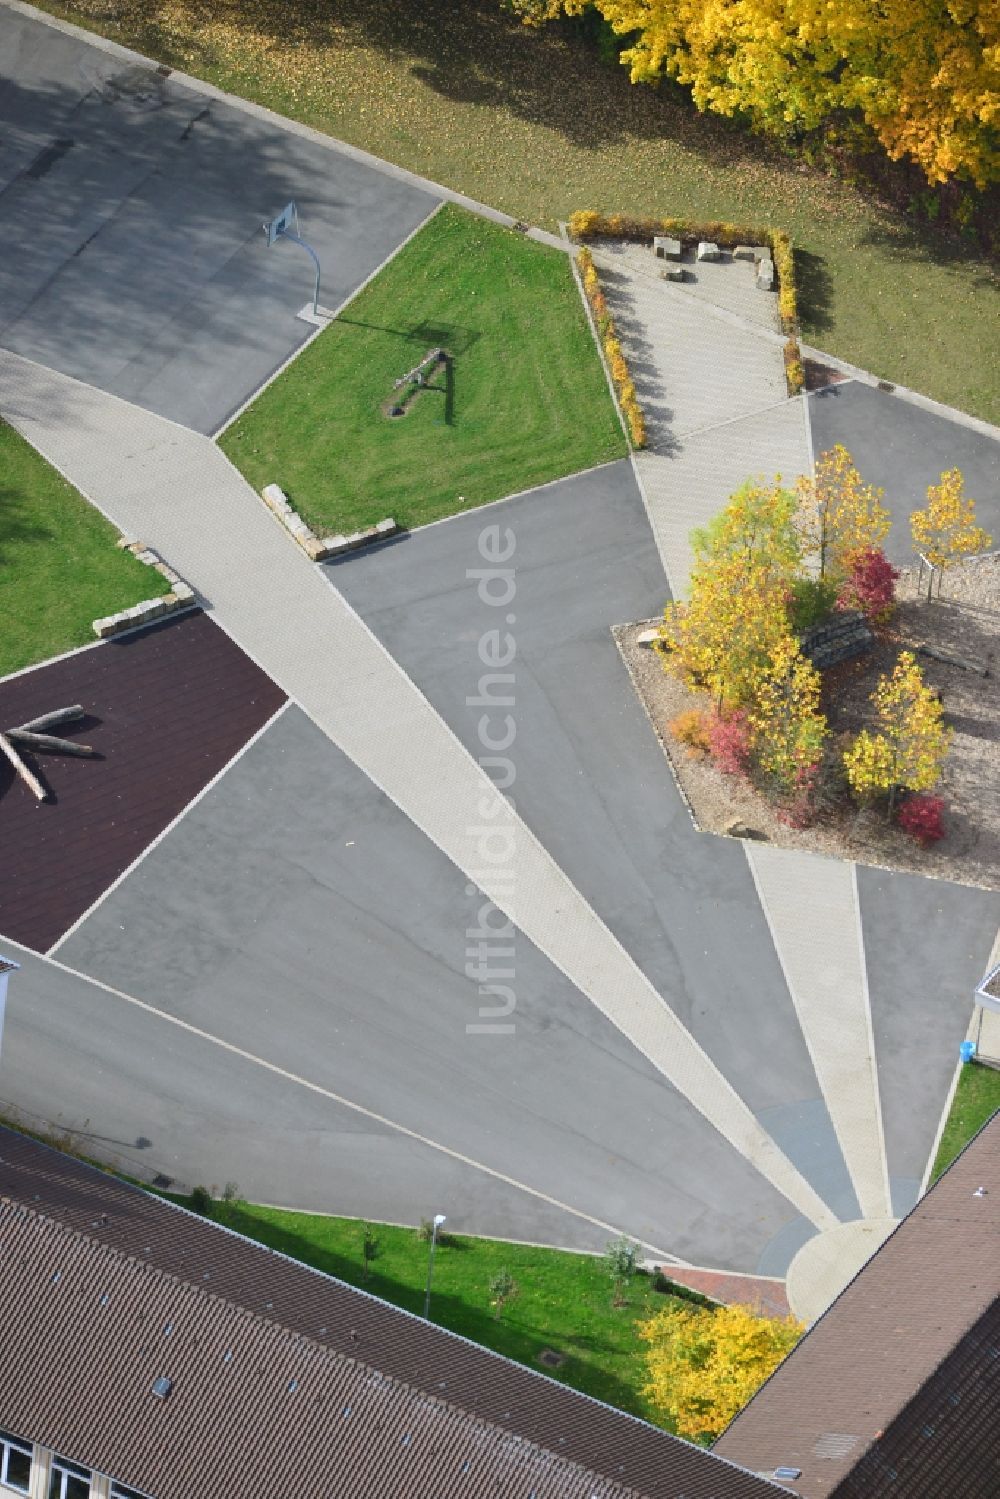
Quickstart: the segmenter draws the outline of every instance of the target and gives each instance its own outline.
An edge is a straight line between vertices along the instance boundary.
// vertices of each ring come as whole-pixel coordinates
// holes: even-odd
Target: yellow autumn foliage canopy
[[[759,678],[748,716],[757,764],[786,791],[792,790],[818,764],[828,729],[826,717],[820,710],[821,681],[819,672],[802,653],[799,642],[789,634],[777,644]]]
[[[882,676],[871,698],[876,714],[877,731],[861,730],[843,757],[849,785],[860,796],[887,794],[892,798],[898,787],[917,792],[929,791],[939,779],[954,730],[944,724],[942,705],[923,681],[923,675],[912,652],[902,651],[891,676]]]
[[[638,1325],[639,1336],[649,1345],[646,1357],[648,1377],[645,1392],[653,1405],[673,1422],[679,1435],[695,1441],[714,1438],[736,1415],[797,1342],[804,1329],[794,1318],[774,1319],[760,1316],[748,1306],[732,1305],[714,1309],[684,1306],[667,1308]]]
[[[732,495],[726,507],[707,526],[692,533],[693,562],[688,601],[667,604],[662,635],[666,650],[665,667],[692,687],[709,689],[725,711],[741,707],[754,700],[761,678],[771,669],[775,653],[789,635],[787,603],[790,584],[799,566],[800,548],[794,525],[795,496],[775,482],[748,481]]]
[[[689,87],[697,107],[725,115],[745,114],[760,128],[779,134],[795,128],[813,129],[837,112],[856,112],[869,124],[891,159],[911,158],[934,184],[962,174],[981,187],[1000,176],[1000,6],[996,0],[592,0],[616,33],[631,40],[620,56],[635,81],[654,81],[665,75]],[[584,11],[591,0],[508,0],[530,22]]]
[[[815,558],[820,576],[842,577],[857,554],[878,548],[890,530],[890,516],[882,501],[883,491],[864,484],[848,450],[841,443],[817,457],[814,475],[800,477],[797,484],[798,506],[796,524],[804,554]]]
[[[992,537],[976,523],[975,504],[973,499],[964,495],[964,482],[961,470],[954,469],[942,472],[940,484],[928,487],[926,508],[911,513],[911,532],[915,549],[922,553],[934,567],[944,570],[966,556],[988,550],[992,543]]]

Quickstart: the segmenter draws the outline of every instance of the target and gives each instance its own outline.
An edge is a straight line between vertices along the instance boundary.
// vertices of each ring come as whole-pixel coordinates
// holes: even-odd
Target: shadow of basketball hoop
[[[462,325],[440,322],[425,321],[413,327],[407,336],[414,341],[426,342],[428,346],[438,346],[446,348],[453,359],[468,351],[482,336],[479,331]]]

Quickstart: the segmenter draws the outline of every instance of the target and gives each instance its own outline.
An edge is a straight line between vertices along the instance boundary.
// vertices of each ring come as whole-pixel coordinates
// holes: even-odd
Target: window
[[[89,1499],[91,1491],[91,1475],[90,1471],[62,1457],[54,1456],[51,1465],[48,1499]]]
[[[28,1493],[30,1486],[32,1459],[32,1444],[0,1430],[0,1484],[22,1493]]]
[[[149,1496],[143,1494],[139,1491],[129,1488],[116,1482],[112,1482],[110,1492],[110,1499],[149,1499]]]

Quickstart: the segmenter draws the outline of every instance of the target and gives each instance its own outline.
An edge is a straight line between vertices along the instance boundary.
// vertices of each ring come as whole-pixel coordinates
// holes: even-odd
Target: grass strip
[[[271,481],[282,486],[292,505],[319,535],[354,532],[391,514],[403,527],[417,526],[625,455],[627,449],[566,255],[451,205],[440,210],[382,271],[222,435],[221,446],[258,492]],[[389,415],[396,383],[438,346],[449,356],[397,416]]]
[[[0,420],[0,619],[0,676],[94,640],[92,621],[169,591],[169,585],[159,573],[116,547],[117,531],[79,492],[42,458],[14,429]]]
[[[1000,1070],[979,1062],[973,1061],[962,1066],[952,1105],[939,1146],[931,1177],[932,1182],[937,1179],[1000,1106]]]

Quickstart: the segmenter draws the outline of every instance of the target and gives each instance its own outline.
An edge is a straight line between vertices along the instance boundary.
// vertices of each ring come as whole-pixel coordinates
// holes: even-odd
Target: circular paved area
[[[897,1220],[861,1220],[841,1224],[810,1239],[795,1255],[787,1271],[786,1289],[790,1307],[794,1315],[807,1324],[816,1320],[862,1268],[895,1228]]]

